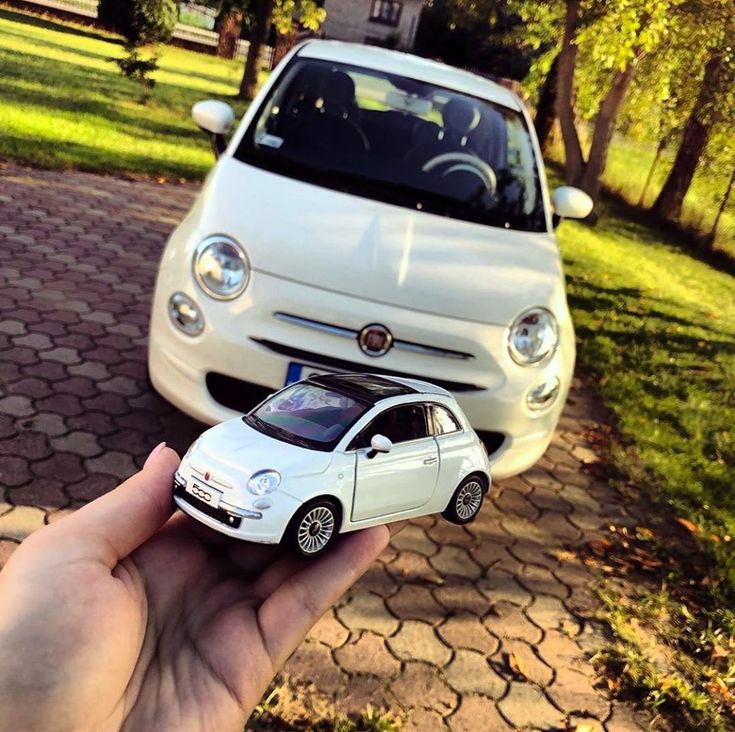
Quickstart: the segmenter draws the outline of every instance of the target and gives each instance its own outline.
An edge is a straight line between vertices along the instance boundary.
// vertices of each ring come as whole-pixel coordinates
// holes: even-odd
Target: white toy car
[[[312,377],[282,389],[244,416],[223,423],[203,433],[184,457],[174,479],[174,499],[180,509],[213,529],[237,538],[260,543],[285,542],[301,556],[315,556],[329,547],[338,534],[380,524],[438,512],[455,524],[465,524],[476,518],[491,482],[487,452],[453,397],[443,389],[424,382],[365,374],[335,374]]]
[[[425,379],[452,392],[489,450],[495,479],[523,471],[542,455],[550,441],[569,389],[575,358],[575,343],[554,227],[559,218],[588,215],[592,202],[583,192],[563,186],[549,198],[539,146],[525,106],[514,93],[484,78],[424,59],[385,49],[326,41],[310,41],[292,51],[274,71],[228,143],[223,141],[235,118],[227,104],[209,101],[194,106],[195,122],[212,133],[219,157],[192,209],[171,236],[160,263],[152,311],[149,345],[149,372],[154,388],[183,411],[211,425],[251,409],[269,393],[312,373],[355,371]]]

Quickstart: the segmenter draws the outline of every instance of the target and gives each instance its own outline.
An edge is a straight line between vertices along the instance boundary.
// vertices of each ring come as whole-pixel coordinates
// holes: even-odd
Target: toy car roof
[[[449,395],[448,391],[427,382],[414,379],[384,375],[357,373],[334,373],[312,376],[307,380],[313,383],[354,396],[360,399],[374,403],[387,398],[415,394],[434,394]]]

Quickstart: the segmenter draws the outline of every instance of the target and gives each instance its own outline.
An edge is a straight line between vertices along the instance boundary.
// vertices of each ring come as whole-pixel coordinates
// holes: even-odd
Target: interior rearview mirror
[[[575,187],[569,186],[562,186],[555,189],[552,194],[551,199],[554,210],[554,226],[558,225],[559,221],[564,218],[577,219],[582,219],[587,217],[592,211],[594,204],[590,196],[583,191]]]
[[[366,456],[371,459],[379,453],[388,453],[392,448],[393,444],[391,440],[385,436],[380,434],[375,434],[371,440],[371,449]]]
[[[231,131],[235,121],[235,113],[231,106],[224,102],[210,99],[198,102],[192,106],[192,119],[199,128],[210,134],[214,156],[219,157],[226,147],[225,135]]]

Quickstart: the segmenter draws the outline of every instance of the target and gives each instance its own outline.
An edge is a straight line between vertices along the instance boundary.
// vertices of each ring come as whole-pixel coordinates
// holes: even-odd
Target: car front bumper
[[[149,373],[155,389],[181,410],[209,425],[230,419],[285,385],[290,363],[328,370],[382,371],[426,380],[449,388],[478,433],[493,433],[494,447],[490,456],[494,479],[519,473],[534,464],[548,447],[566,398],[574,366],[574,334],[568,316],[560,320],[560,344],[553,358],[543,366],[523,368],[513,362],[507,351],[508,328],[399,308],[309,286],[254,270],[246,292],[230,302],[215,301],[200,290],[185,264],[164,256],[156,284],[149,340]],[[371,322],[388,325],[395,338],[473,355],[465,360],[394,348],[382,357],[372,358],[362,353],[356,340],[307,328],[275,317],[275,313],[293,313],[302,318],[358,330]],[[205,321],[204,332],[191,338],[173,325],[168,312],[168,301],[174,292],[183,292],[199,305]],[[561,382],[557,397],[549,407],[535,412],[526,406],[526,395],[541,382],[555,377]],[[241,406],[223,398],[217,385],[224,383],[250,393]]]

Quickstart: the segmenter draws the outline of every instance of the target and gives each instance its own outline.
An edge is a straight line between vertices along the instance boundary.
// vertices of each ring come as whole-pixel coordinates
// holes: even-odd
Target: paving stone
[[[346,678],[339,668],[333,662],[329,648],[321,643],[305,641],[300,645],[289,659],[284,667],[284,672],[296,680],[303,683],[312,683],[321,691],[327,694],[334,694],[346,685]]]
[[[439,572],[445,575],[457,575],[471,579],[477,579],[482,573],[482,569],[474,561],[466,550],[454,546],[446,545],[441,547],[438,553],[429,559],[430,564]]]
[[[440,714],[434,711],[423,709],[413,709],[409,711],[405,724],[401,726],[402,732],[444,732],[446,728],[443,718]]]
[[[481,617],[487,613],[491,605],[487,598],[470,582],[453,579],[434,590],[434,596],[447,610],[460,611],[467,611]]]
[[[384,678],[396,674],[400,668],[400,663],[387,651],[384,638],[365,630],[357,640],[351,641],[334,651],[334,656],[342,670],[352,673],[372,674]]]
[[[94,434],[80,431],[74,431],[62,437],[52,438],[52,445],[57,451],[70,452],[85,457],[91,457],[99,454],[103,450]]]
[[[387,572],[382,563],[376,561],[360,579],[357,586],[361,589],[372,592],[384,598],[388,598],[396,592],[398,585],[395,581]]]
[[[355,629],[370,630],[384,636],[390,635],[398,629],[398,621],[387,612],[383,599],[375,594],[364,591],[358,591],[353,593],[346,603],[336,607],[337,618],[348,628]]]
[[[18,456],[8,456],[0,455],[0,487],[6,486],[11,487],[19,486],[31,480],[31,475],[28,462],[26,458]]]
[[[404,582],[420,582],[434,584],[442,584],[444,580],[441,576],[433,567],[429,565],[427,558],[422,555],[415,552],[407,551],[401,551],[393,561],[386,565],[386,569],[399,583]]]
[[[410,523],[391,539],[391,544],[397,551],[412,551],[428,557],[437,553],[438,549],[437,545],[429,539],[424,529]]]
[[[42,433],[34,431],[25,430],[10,438],[0,441],[0,455],[17,456],[22,456],[30,461],[42,459],[48,457],[51,453],[51,449],[48,443],[47,437]]]
[[[119,479],[111,475],[95,474],[85,476],[82,480],[67,486],[67,490],[71,498],[78,500],[76,501],[87,502],[93,500],[98,497],[111,490],[119,483]]]
[[[68,370],[70,374],[87,377],[99,381],[110,378],[110,373],[107,367],[103,364],[96,362],[86,361],[80,364],[70,366]]]
[[[346,642],[349,633],[334,615],[331,609],[313,626],[308,635],[309,638],[323,643],[333,648],[337,648]]]
[[[40,354],[43,359],[69,365],[71,364],[80,363],[82,360],[77,350],[64,347],[60,347],[45,351]]]
[[[376,710],[381,709],[390,709],[396,706],[395,701],[391,694],[387,691],[388,679],[380,679],[373,675],[363,674],[352,674],[349,679],[348,686],[344,693],[338,694],[334,704],[334,711],[341,715],[354,717],[364,714],[369,706]]]
[[[436,711],[443,716],[450,713],[456,708],[458,701],[457,695],[451,690],[440,676],[439,671],[429,664],[417,661],[410,661],[405,664],[400,676],[390,683],[390,689],[402,706],[412,708],[428,708]]]
[[[6,513],[0,516],[0,538],[21,541],[38,529],[44,526],[45,522],[45,512],[38,508],[29,506],[16,506]]]
[[[41,507],[45,510],[63,507],[69,504],[69,498],[65,492],[65,485],[62,480],[50,478],[35,478],[19,486],[7,489],[7,499],[16,505],[36,506]]]
[[[570,623],[575,623],[574,618],[570,615],[560,600],[550,596],[540,595],[535,597],[533,602],[526,610],[527,616],[537,625],[545,630],[552,630],[561,628],[563,622]]]
[[[484,654],[465,649],[457,649],[454,658],[444,671],[448,683],[456,692],[463,694],[478,693],[496,700],[502,697],[506,690],[507,682],[491,668]]]
[[[608,732],[641,732],[650,729],[649,725],[643,717],[626,704],[614,701],[612,704],[612,713],[605,725]]]
[[[500,714],[495,703],[485,697],[475,694],[468,694],[463,697],[459,708],[448,720],[450,732],[479,732],[483,730],[490,732],[511,732],[512,728]]]
[[[449,648],[464,648],[477,651],[491,657],[500,647],[499,639],[492,635],[475,615],[468,613],[458,613],[449,618],[437,628],[437,633]]]
[[[53,348],[53,343],[48,336],[38,333],[30,333],[30,334],[14,337],[13,341],[16,345],[28,347],[38,350],[49,349]]]
[[[493,634],[500,638],[514,638],[535,644],[542,640],[543,634],[542,630],[528,619],[521,607],[506,601],[500,601],[493,604],[491,612],[483,619],[484,626]]]
[[[562,600],[569,596],[569,591],[567,587],[559,581],[549,569],[534,565],[527,565],[520,570],[516,576],[517,581],[533,595],[550,595],[558,598]]]
[[[451,651],[438,637],[429,623],[413,620],[408,620],[403,622],[401,627],[396,634],[387,639],[388,647],[397,658],[404,660],[421,660],[429,662],[437,666],[443,666],[451,659]]]
[[[486,570],[502,560],[508,561],[508,544],[499,544],[488,540],[479,543],[470,549],[470,554],[475,562],[482,568]]]
[[[108,391],[124,395],[131,396],[142,393],[141,386],[135,380],[121,376],[116,376],[106,381],[103,381],[98,384],[98,388],[103,391]]]
[[[532,600],[532,595],[516,581],[513,575],[506,572],[498,570],[493,567],[487,571],[484,577],[478,580],[475,584],[478,589],[493,603],[504,601],[510,602],[524,607],[530,604]]]
[[[397,592],[386,600],[386,604],[391,612],[400,619],[413,619],[422,620],[434,624],[439,622],[445,618],[447,614],[445,608],[438,604],[428,588],[418,584],[404,583]]]
[[[8,414],[17,417],[26,417],[32,415],[36,410],[29,398],[23,396],[13,395],[0,399],[0,413]]]
[[[8,335],[20,335],[28,331],[25,323],[14,320],[2,320],[0,323],[0,333],[4,333]]]
[[[594,688],[588,673],[579,672],[568,668],[557,668],[555,681],[547,688],[547,692],[554,704],[568,714],[590,715],[600,719],[606,719],[609,714],[610,703],[600,691]]]
[[[505,638],[502,642],[501,649],[492,660],[497,667],[504,668],[508,675],[520,675],[521,679],[530,681],[542,687],[546,686],[552,681],[554,674],[553,668],[540,659],[529,644],[520,640]]]
[[[121,479],[126,479],[136,472],[137,468],[130,455],[126,453],[114,451],[108,451],[97,457],[85,460],[85,466],[88,471],[92,473],[104,473],[115,476]]]
[[[507,719],[517,728],[532,727],[536,729],[544,729],[555,730],[562,727],[564,722],[564,717],[548,700],[541,689],[534,685],[522,682],[512,681],[507,696],[499,702],[498,706],[503,715]]]

